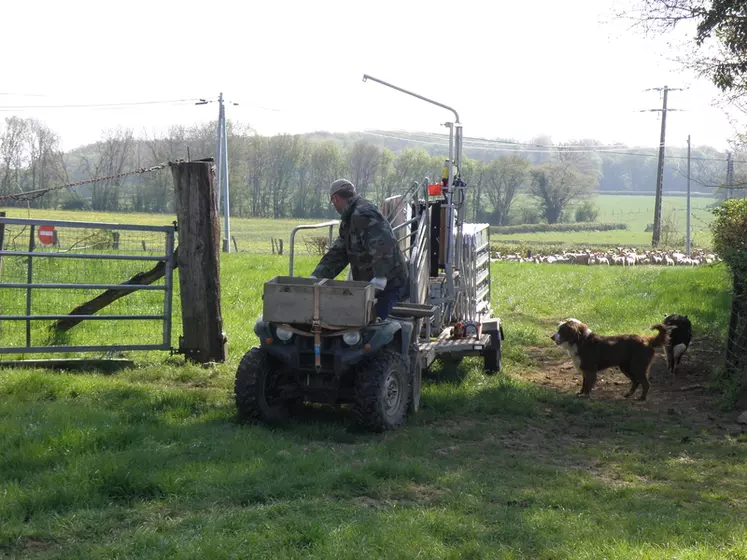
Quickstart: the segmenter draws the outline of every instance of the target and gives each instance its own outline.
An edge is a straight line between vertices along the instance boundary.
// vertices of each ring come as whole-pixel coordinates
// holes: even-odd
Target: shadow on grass
[[[426,384],[422,411],[397,432],[380,435],[352,433],[346,409],[303,405],[285,426],[237,425],[231,400],[213,390],[131,386],[107,379],[57,378],[18,375],[2,384],[0,477],[7,482],[0,515],[9,522],[0,532],[0,545],[13,554],[24,550],[19,535],[32,533],[44,538],[61,538],[48,519],[62,516],[65,534],[82,534],[76,517],[94,510],[100,519],[115,519],[122,507],[134,514],[145,503],[175,508],[186,524],[165,525],[161,530],[176,539],[186,530],[199,542],[211,531],[211,523],[195,525],[206,507],[216,508],[215,517],[227,521],[257,515],[253,531],[263,534],[282,530],[308,541],[291,522],[315,520],[327,535],[343,524],[367,526],[374,534],[403,531],[425,535],[462,557],[474,545],[484,552],[498,542],[527,557],[555,548],[557,557],[573,557],[561,551],[573,543],[599,550],[619,546],[709,544],[737,533],[744,524],[728,494],[733,484],[745,484],[746,445],[727,444],[690,433],[682,418],[662,418],[624,403],[581,401],[499,374],[481,388]],[[111,537],[104,527],[86,534],[86,539],[103,544]],[[256,508],[283,507],[287,515],[267,516]],[[82,544],[60,539],[57,552]],[[137,524],[117,529],[135,539]],[[366,546],[355,531],[348,546]],[[324,546],[324,537],[311,537],[316,546]],[[688,432],[692,437],[685,447],[682,442]]]

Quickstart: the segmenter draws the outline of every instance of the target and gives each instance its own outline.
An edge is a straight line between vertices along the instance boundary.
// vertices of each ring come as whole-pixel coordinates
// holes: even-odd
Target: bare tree
[[[692,51],[679,59],[682,64],[709,78],[727,96],[727,100],[744,110],[747,99],[747,4],[740,0],[640,0],[634,10],[618,14],[622,18],[631,19],[647,34],[662,34],[667,33],[684,24],[695,24],[695,31],[691,41]]]
[[[574,141],[559,145],[556,150],[552,155],[551,160],[571,164],[578,171],[597,180],[601,177],[602,171],[602,160],[599,154],[593,151],[595,146],[601,145],[597,140],[587,139],[586,140]]]
[[[469,158],[463,158],[462,167],[460,171],[462,179],[468,186],[467,202],[468,206],[464,216],[471,216],[471,219],[476,222],[482,218],[482,203],[485,181],[484,173],[485,165],[479,161]]]
[[[373,186],[377,169],[379,165],[381,157],[381,150],[377,147],[363,140],[358,140],[353,146],[349,155],[349,164],[350,180],[355,184],[358,191],[361,195],[365,196],[367,191]]]
[[[279,218],[286,216],[291,186],[291,181],[300,157],[303,151],[300,135],[290,135],[284,134],[269,138],[269,161],[267,177],[267,185],[272,203],[272,217]]]
[[[62,152],[59,148],[59,137],[42,123],[34,119],[29,119],[27,140],[28,144],[28,168],[24,185],[24,190],[34,190],[45,189],[60,183],[67,182],[67,175],[64,164]],[[59,191],[54,191],[37,200],[38,206],[55,206],[59,196]]]
[[[26,120],[13,116],[5,119],[5,126],[0,141],[0,162],[2,166],[0,178],[0,194],[9,194],[22,192],[22,170],[26,163],[27,157],[26,148],[29,136],[29,126]]]
[[[511,207],[517,193],[527,181],[530,164],[526,158],[512,155],[498,158],[494,160],[483,169],[483,177],[484,191],[492,207],[491,222],[497,225],[506,225]]]
[[[306,217],[319,216],[329,213],[327,190],[330,184],[342,174],[345,162],[338,145],[330,140],[325,142],[309,144],[306,150],[306,160],[298,167],[303,167],[305,171],[304,182],[298,185],[294,199],[294,217]]]
[[[550,224],[557,223],[561,220],[563,213],[571,203],[589,195],[595,183],[593,178],[578,171],[573,164],[569,163],[559,162],[555,163],[545,163],[530,170],[531,181],[528,193],[537,199],[543,211],[544,216]]]
[[[250,140],[247,147],[246,162],[247,173],[246,178],[250,200],[250,215],[253,217],[263,217],[267,216],[267,190],[263,189],[269,170],[269,140],[263,136],[255,135]]]
[[[95,145],[94,156],[90,158],[82,156],[84,168],[90,177],[110,177],[124,172],[132,160],[134,141],[132,129],[119,129],[106,131],[102,140]],[[107,178],[92,184],[92,190],[91,203],[94,210],[110,211],[119,209],[121,189],[125,182],[125,178]]]
[[[381,152],[376,174],[374,185],[375,201],[380,204],[386,197],[390,196],[394,180],[394,166],[395,156],[391,150],[384,148]]]

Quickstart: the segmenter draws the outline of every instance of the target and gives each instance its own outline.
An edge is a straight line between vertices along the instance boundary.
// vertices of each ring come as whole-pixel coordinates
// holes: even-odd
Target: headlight
[[[342,335],[343,340],[348,346],[353,346],[359,343],[361,339],[361,336],[360,332],[347,332]]]
[[[292,338],[293,334],[291,330],[281,327],[276,327],[276,334],[279,339],[284,342],[288,341]]]

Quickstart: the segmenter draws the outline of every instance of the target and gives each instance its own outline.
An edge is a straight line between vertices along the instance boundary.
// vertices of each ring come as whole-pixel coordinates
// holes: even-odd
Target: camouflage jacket
[[[401,286],[406,288],[409,276],[406,261],[389,223],[372,203],[356,195],[342,214],[338,238],[323,257],[312,274],[319,278],[334,278],[341,273],[349,263],[354,281],[369,281],[376,277],[383,277],[387,279],[387,286]]]

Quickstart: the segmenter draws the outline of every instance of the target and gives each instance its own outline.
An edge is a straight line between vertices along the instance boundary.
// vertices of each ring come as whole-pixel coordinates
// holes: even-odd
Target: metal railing
[[[15,281],[4,282],[0,276],[0,289],[10,289],[25,290],[25,313],[0,314],[0,321],[26,321],[25,346],[7,346],[0,335],[0,354],[106,351],[129,350],[171,350],[172,312],[175,226],[156,226],[51,220],[10,218],[0,216],[0,232],[4,232],[7,226],[22,226],[21,234],[28,227],[28,251],[6,250],[0,244],[0,267],[3,259],[14,257],[25,260],[25,282]],[[162,320],[162,338],[160,343],[148,344],[74,345],[31,345],[32,321],[65,320],[111,320]],[[35,290],[121,290],[129,292],[142,291],[163,291],[162,313],[132,314],[127,313],[111,314],[32,313]],[[86,282],[34,282],[35,264],[40,259],[71,259],[94,260],[151,261],[164,263],[163,284],[153,285],[130,283],[97,283],[86,277]],[[35,239],[39,226],[51,226],[63,228],[113,231],[112,237],[119,240],[119,234],[114,232],[125,231],[160,233],[165,235],[163,254],[148,255],[130,254],[118,248],[118,241],[114,248],[117,253],[74,252],[72,248],[65,251],[52,245],[52,250],[39,251]]]
[[[316,224],[312,224],[296,226],[291,232],[290,239],[290,251],[289,276],[293,276],[294,270],[295,237],[297,232],[303,230],[317,229],[325,227],[329,228],[328,248],[332,246],[334,237],[334,227],[338,226],[340,222],[339,220],[333,220]]]

